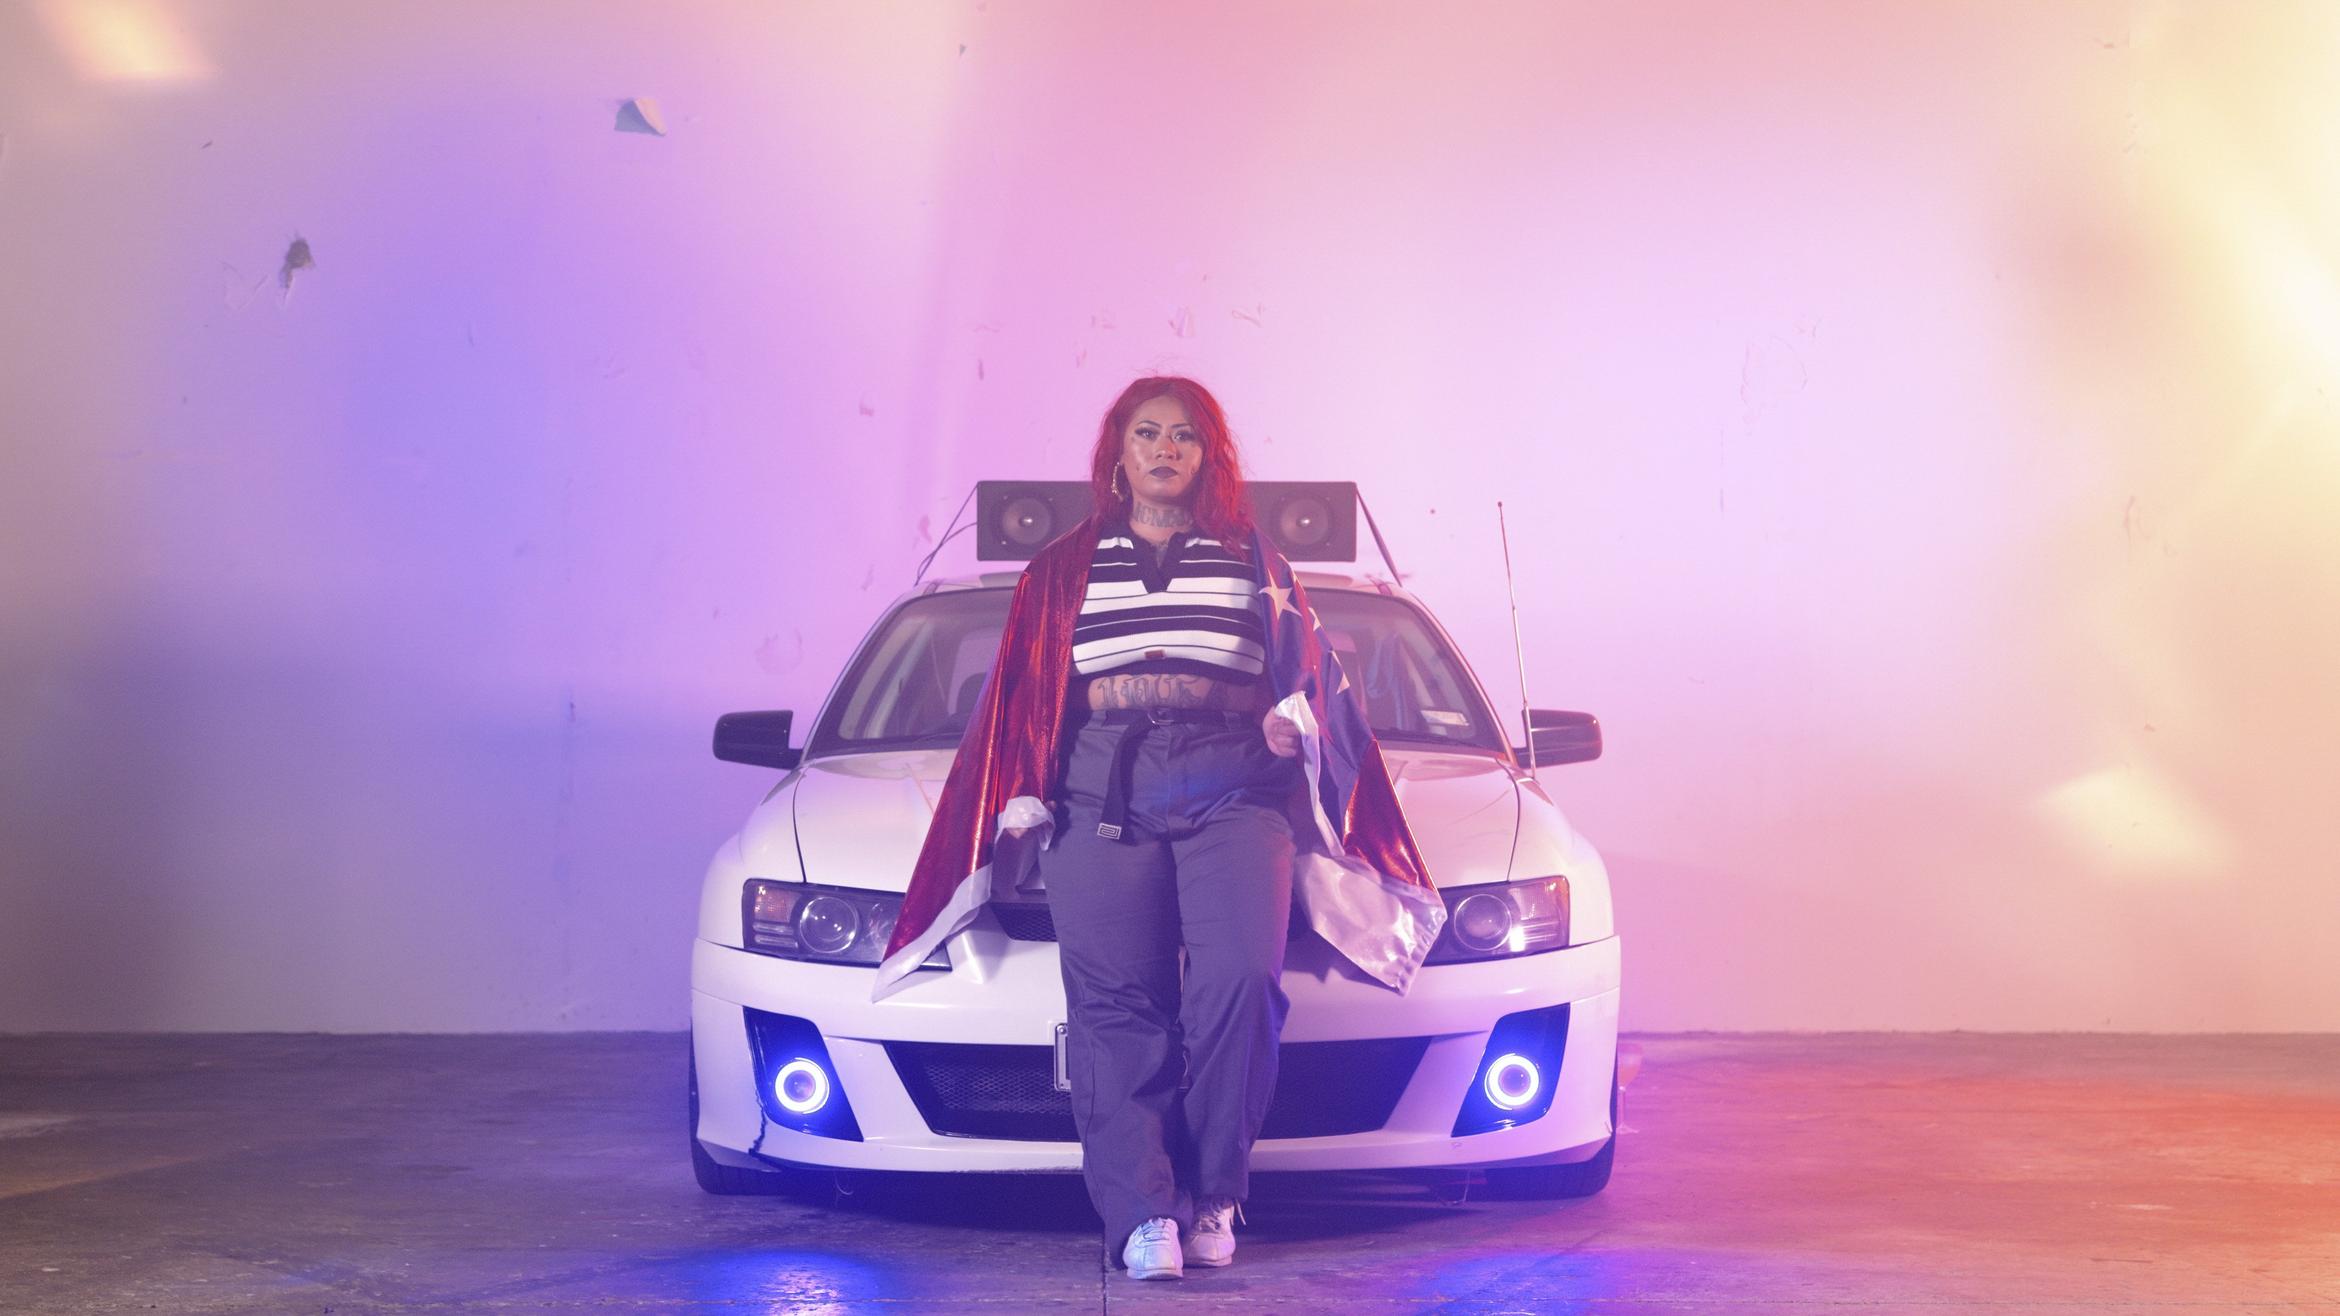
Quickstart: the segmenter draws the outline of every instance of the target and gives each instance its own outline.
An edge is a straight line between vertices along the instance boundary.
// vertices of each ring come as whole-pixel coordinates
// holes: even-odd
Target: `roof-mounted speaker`
[[[987,480],[977,482],[976,557],[983,562],[1029,560],[1039,549],[1086,517],[1095,505],[1087,482]],[[1294,561],[1355,561],[1358,499],[1354,482],[1293,482],[1259,481],[1248,484],[1256,522],[1287,559]]]

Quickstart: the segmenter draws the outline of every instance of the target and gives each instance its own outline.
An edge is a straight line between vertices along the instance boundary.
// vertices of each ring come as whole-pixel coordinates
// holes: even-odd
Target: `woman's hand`
[[[1261,725],[1266,743],[1271,752],[1280,757],[1295,757],[1301,750],[1301,732],[1296,722],[1278,713],[1272,707],[1263,717]]]
[[[1047,804],[1033,796],[1019,796],[1010,800],[1002,811],[1000,836],[1019,840],[1052,817]],[[1020,821],[1012,824],[1011,819]]]

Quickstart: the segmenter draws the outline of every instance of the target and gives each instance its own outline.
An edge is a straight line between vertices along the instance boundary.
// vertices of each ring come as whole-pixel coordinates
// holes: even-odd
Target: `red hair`
[[[1189,505],[1199,530],[1246,557],[1253,524],[1251,503],[1230,429],[1218,401],[1201,384],[1180,376],[1149,376],[1136,379],[1123,390],[1103,418],[1092,457],[1091,483],[1098,512],[1108,515],[1127,511],[1130,497],[1115,494],[1113,473],[1120,463],[1125,432],[1137,408],[1154,398],[1169,397],[1181,403],[1203,444],[1203,456]]]

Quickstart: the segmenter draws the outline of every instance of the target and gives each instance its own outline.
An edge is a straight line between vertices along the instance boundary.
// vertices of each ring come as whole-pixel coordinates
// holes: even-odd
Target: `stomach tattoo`
[[[1228,709],[1240,711],[1264,711],[1268,703],[1259,681],[1248,678],[1220,679],[1196,675],[1148,673],[1108,673],[1090,679],[1087,685],[1087,706],[1092,710],[1163,708]]]

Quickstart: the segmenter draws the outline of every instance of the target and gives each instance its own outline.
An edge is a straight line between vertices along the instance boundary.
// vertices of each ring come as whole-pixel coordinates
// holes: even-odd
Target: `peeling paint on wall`
[[[300,271],[315,268],[315,263],[310,246],[304,237],[296,236],[288,247],[277,275],[277,281],[282,292],[282,300],[288,303],[292,292],[295,277]]]
[[[221,262],[221,268],[225,276],[223,290],[223,306],[230,311],[240,311],[266,282],[265,278],[253,282],[247,285],[239,269],[233,263]]]
[[[1795,344],[1785,337],[1774,333],[1748,342],[1743,356],[1739,398],[1751,411],[1760,412],[1806,389],[1809,378],[1807,367]],[[1799,335],[1809,341],[1813,331],[1799,327]]]
[[[662,115],[654,98],[640,97],[623,102],[616,113],[615,130],[663,137],[667,134]]]
[[[777,633],[767,634],[753,654],[754,661],[767,674],[776,675],[783,674],[797,667],[802,661],[804,649],[801,630],[792,630],[790,642],[784,645]]]

